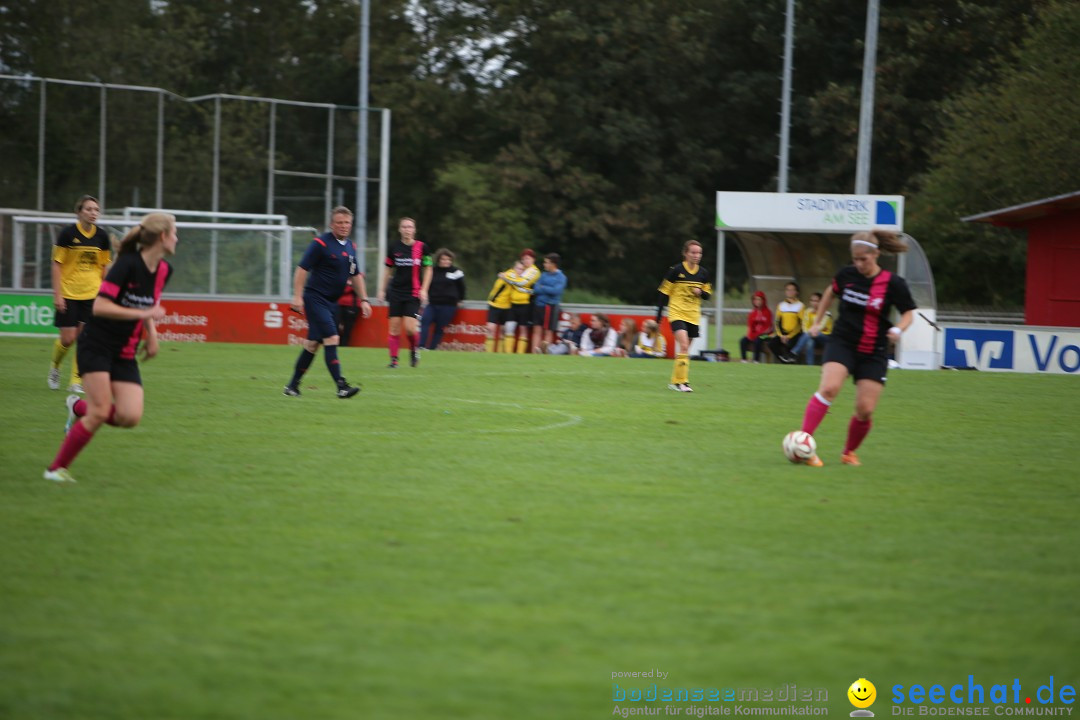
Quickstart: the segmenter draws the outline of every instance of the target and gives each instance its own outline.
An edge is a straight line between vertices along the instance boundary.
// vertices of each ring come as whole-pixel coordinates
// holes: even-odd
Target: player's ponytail
[[[890,231],[878,229],[870,231],[863,231],[855,233],[851,239],[852,244],[860,244],[875,247],[881,250],[892,253],[902,253],[907,251],[908,247],[907,243],[903,241],[897,233]]]
[[[121,241],[119,254],[137,252],[145,248],[153,246],[164,234],[175,226],[175,216],[165,213],[151,213],[144,217],[139,225],[132,227]]]

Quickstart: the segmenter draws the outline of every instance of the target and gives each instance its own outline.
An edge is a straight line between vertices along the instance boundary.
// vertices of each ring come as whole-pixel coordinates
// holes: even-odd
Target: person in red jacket
[[[746,362],[747,351],[753,346],[753,361],[757,363],[761,362],[765,343],[772,331],[773,317],[767,303],[765,293],[757,290],[752,297],[752,307],[747,320],[747,335],[740,339],[740,347],[741,361]]]

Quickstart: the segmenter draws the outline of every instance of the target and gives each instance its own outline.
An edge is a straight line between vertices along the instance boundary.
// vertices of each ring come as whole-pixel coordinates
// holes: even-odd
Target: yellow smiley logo
[[[872,705],[876,699],[876,688],[871,682],[864,678],[860,678],[851,685],[848,690],[848,696],[849,700],[855,708],[865,709]]]

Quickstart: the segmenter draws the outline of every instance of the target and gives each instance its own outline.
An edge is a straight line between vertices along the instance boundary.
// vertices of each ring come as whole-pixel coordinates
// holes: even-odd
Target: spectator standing
[[[346,283],[343,293],[337,302],[337,309],[336,322],[340,339],[340,346],[348,346],[350,337],[356,321],[360,313],[360,303],[350,281]]]
[[[498,352],[500,347],[498,342],[500,329],[502,329],[504,340],[507,334],[506,328],[510,325],[511,301],[510,303],[511,285],[503,278],[511,271],[519,273],[524,269],[524,265],[519,261],[508,271],[499,273],[487,298],[488,310],[486,327],[485,352]]]
[[[439,248],[433,255],[433,269],[431,283],[429,290],[429,304],[423,309],[420,333],[422,346],[433,351],[441,342],[445,327],[451,323],[459,305],[466,297],[465,273],[453,264],[455,258],[454,253],[445,248]]]
[[[522,268],[519,273],[516,268],[501,274],[500,278],[510,285],[510,301],[511,305],[510,320],[505,326],[504,341],[504,351],[508,353],[525,353],[529,342],[529,329],[532,323],[532,303],[533,287],[539,278],[541,273],[535,264],[536,253],[531,249],[523,250],[519,259]]]
[[[532,346],[533,352],[543,353],[552,341],[559,321],[561,298],[567,284],[567,278],[560,268],[561,258],[557,253],[550,253],[544,256],[543,270],[533,289]]]

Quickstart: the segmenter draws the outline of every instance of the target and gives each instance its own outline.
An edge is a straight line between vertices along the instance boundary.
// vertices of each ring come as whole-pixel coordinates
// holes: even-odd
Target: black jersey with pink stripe
[[[400,301],[404,301],[414,298],[419,298],[422,282],[422,268],[432,264],[430,253],[425,243],[416,239],[411,245],[407,245],[399,239],[388,248],[385,263],[386,267],[394,270],[389,282],[387,290],[388,299]]]
[[[847,344],[861,354],[884,353],[887,346],[887,333],[892,324],[889,318],[893,307],[901,314],[916,308],[906,281],[898,275],[883,269],[873,277],[865,277],[852,264],[841,269],[832,280],[832,291],[840,299],[839,316],[835,323],[832,338]]]
[[[155,271],[150,271],[139,252],[121,253],[108,272],[100,287],[98,294],[121,306],[130,308],[147,309],[159,302],[165,285],[172,273],[172,267],[162,259]],[[94,315],[80,334],[79,342],[90,342],[123,359],[133,359],[144,328],[144,320],[117,320]]]

